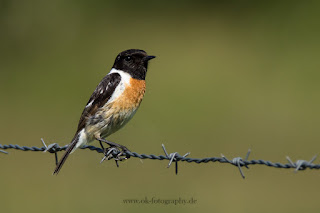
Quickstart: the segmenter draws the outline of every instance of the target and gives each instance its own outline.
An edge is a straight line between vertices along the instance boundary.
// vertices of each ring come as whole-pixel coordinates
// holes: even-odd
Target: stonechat
[[[81,115],[76,133],[56,167],[53,174],[58,174],[70,153],[83,146],[95,140],[100,142],[105,142],[112,147],[116,147],[124,151],[128,150],[125,146],[105,140],[105,138],[118,130],[126,124],[133,116],[136,112],[144,96],[146,85],[145,81],[149,60],[155,58],[155,56],[149,56],[145,51],[137,49],[129,49],[118,54],[111,70],[100,82],[91,96]]]

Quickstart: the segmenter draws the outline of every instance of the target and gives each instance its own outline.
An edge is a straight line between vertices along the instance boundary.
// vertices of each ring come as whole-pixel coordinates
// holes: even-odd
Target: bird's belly
[[[105,119],[105,121],[108,121],[102,127],[100,131],[101,133],[101,137],[104,138],[110,135],[115,132],[121,128],[126,124],[127,124],[129,120],[133,117],[137,109],[137,108],[133,109],[123,109],[113,113],[112,114],[111,116]]]

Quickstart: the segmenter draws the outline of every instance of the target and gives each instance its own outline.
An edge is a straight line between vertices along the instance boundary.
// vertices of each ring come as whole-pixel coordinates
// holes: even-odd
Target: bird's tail
[[[53,173],[53,175],[56,174],[58,174],[66,160],[69,155],[74,149],[79,140],[79,134],[77,134],[73,139],[72,141],[67,148],[66,151],[63,156],[60,160],[55,169]]]

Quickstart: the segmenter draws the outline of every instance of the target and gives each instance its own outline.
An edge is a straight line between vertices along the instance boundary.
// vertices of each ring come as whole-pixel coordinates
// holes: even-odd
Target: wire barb
[[[41,140],[45,148],[43,152],[47,152],[48,151],[50,153],[54,153],[55,155],[55,162],[57,166],[58,164],[58,158],[57,153],[59,146],[57,143],[50,144],[47,146],[42,137]]]
[[[306,169],[308,165],[310,165],[316,160],[317,156],[316,154],[310,161],[302,160],[297,160],[296,163],[293,163],[293,162],[288,155],[287,157],[286,157],[290,165],[294,168],[296,168],[295,171],[296,172],[298,172],[300,170],[304,170]]]
[[[231,161],[226,158],[223,154],[221,154],[222,158],[227,162],[233,165],[237,166],[243,179],[245,179],[245,176],[243,172],[241,167],[244,166],[248,169],[249,169],[248,164],[247,166],[247,161],[251,152],[251,149],[249,149],[244,160],[240,157],[236,157],[231,160]]]
[[[190,152],[187,153],[181,157],[178,152],[176,152],[168,154],[168,152],[167,152],[165,147],[163,143],[162,146],[162,147],[165,154],[168,160],[170,160],[168,165],[167,168],[169,168],[174,160],[175,164],[175,172],[177,176],[178,172],[178,161],[182,158],[184,158],[190,154]]]
[[[8,154],[8,152],[1,150],[0,151],[1,153]]]

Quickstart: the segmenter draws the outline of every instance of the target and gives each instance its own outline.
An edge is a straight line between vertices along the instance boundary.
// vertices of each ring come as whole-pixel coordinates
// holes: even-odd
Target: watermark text
[[[154,204],[167,205],[186,205],[197,204],[197,199],[193,198],[194,197],[188,198],[181,198],[181,197],[174,199],[170,199],[153,197],[149,198],[150,197],[146,197],[142,199],[133,199],[127,198],[129,199],[123,199],[123,203],[126,204],[145,204],[150,205]]]

